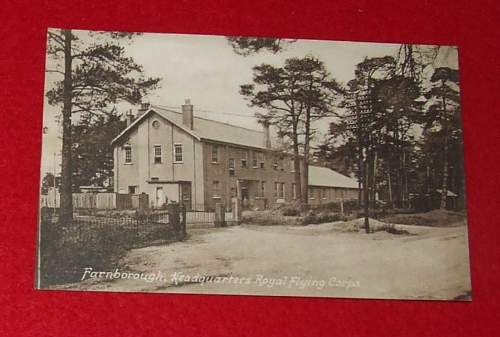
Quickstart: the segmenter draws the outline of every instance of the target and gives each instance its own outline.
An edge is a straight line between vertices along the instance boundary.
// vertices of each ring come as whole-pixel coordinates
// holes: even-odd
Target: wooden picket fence
[[[117,193],[73,193],[73,205],[74,209],[117,209]],[[46,195],[41,195],[40,199],[41,207],[55,208],[59,208],[60,204],[60,197],[59,193],[54,194],[53,192]],[[121,200],[125,199],[129,199],[132,197],[122,197]],[[127,201],[121,201],[124,203]],[[132,206],[130,201],[130,207]]]

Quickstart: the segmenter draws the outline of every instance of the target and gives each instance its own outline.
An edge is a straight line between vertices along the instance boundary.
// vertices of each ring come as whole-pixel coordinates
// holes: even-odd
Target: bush
[[[40,228],[41,232],[40,247],[40,256],[41,264],[39,272],[40,274],[41,288],[56,284],[60,284],[79,281],[85,267],[91,267],[95,270],[109,270],[116,267],[119,259],[126,253],[126,250],[130,243],[130,239],[125,231],[119,226],[109,226],[104,228],[100,228],[97,233],[88,233],[92,238],[84,241],[64,239],[65,229],[52,222],[42,221]]]
[[[282,209],[282,215],[285,216],[300,216],[301,212],[300,213],[300,209],[296,208],[289,207]]]
[[[270,226],[275,225],[297,225],[301,224],[301,218],[293,216],[284,216],[279,212],[266,210],[268,211],[260,211],[246,212],[243,216],[242,221],[243,223],[261,225],[266,225]]]
[[[301,220],[304,225],[312,224],[316,224],[325,223],[343,220],[342,216],[338,213],[330,213],[326,212],[315,214],[311,212]]]

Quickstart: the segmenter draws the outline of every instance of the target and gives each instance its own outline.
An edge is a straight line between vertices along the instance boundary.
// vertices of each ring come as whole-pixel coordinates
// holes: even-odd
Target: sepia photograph
[[[41,159],[38,238],[35,289],[52,290],[163,293],[472,301],[470,276],[458,50],[455,46],[259,37],[117,32],[48,28],[47,37]]]

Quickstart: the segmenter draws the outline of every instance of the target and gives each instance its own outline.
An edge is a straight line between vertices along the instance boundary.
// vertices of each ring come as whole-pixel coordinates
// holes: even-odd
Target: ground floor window
[[[220,182],[218,180],[214,180],[212,186],[212,193],[214,197],[219,197],[220,195]]]
[[[275,189],[274,194],[276,198],[284,198],[285,192],[285,184],[280,182],[276,182],[275,185]]]
[[[139,194],[137,193],[138,191],[138,186],[128,186],[128,193],[131,194]]]
[[[261,197],[265,197],[265,187],[266,183],[265,181],[261,181],[261,186],[260,193]]]
[[[297,199],[296,183],[292,183],[292,199],[295,200]]]

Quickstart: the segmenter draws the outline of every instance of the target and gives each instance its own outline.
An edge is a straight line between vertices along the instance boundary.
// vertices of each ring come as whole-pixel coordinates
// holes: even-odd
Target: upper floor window
[[[265,164],[264,158],[264,154],[261,152],[259,152],[258,155],[258,159],[260,167],[260,168],[264,168]]]
[[[132,148],[131,146],[127,146],[124,148],[125,154],[125,163],[132,163]]]
[[[154,163],[157,164],[158,164],[162,162],[162,150],[161,145],[155,145],[154,148]]]
[[[174,162],[179,163],[183,162],[183,148],[182,144],[174,144]]]
[[[235,171],[235,162],[234,158],[230,158],[228,162],[229,169],[229,173],[230,175],[234,175]]]
[[[290,172],[295,172],[295,161],[292,157],[292,159],[290,159]]]
[[[218,163],[219,160],[218,155],[218,146],[216,145],[212,145],[212,155],[211,153],[212,159],[212,163]]]
[[[241,167],[243,168],[247,168],[248,166],[248,153],[246,150],[244,153],[243,151],[243,156],[241,160]]]
[[[258,168],[258,154],[257,152],[253,152],[252,155],[252,167],[254,168]]]

